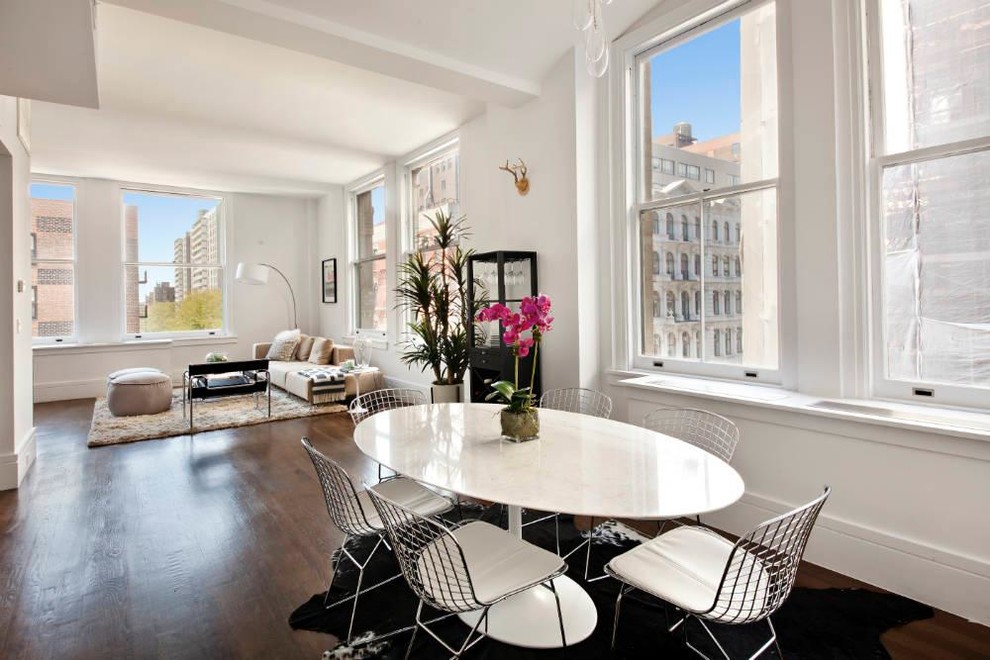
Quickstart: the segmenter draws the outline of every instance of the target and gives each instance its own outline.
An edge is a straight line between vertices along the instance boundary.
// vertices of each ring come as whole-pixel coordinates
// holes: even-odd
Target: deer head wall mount
[[[530,185],[527,176],[527,167],[522,159],[518,158],[518,164],[510,165],[508,159],[504,165],[498,168],[507,172],[513,176],[516,189],[519,195],[524,196],[529,192]]]

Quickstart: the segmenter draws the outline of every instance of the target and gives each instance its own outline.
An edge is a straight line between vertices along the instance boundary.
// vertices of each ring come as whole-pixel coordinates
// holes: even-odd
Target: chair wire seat
[[[347,635],[347,642],[351,641],[359,596],[400,577],[401,573],[362,590],[364,571],[381,546],[386,546],[384,526],[370,498],[371,489],[358,491],[344,469],[337,463],[314,448],[310,440],[304,437],[301,441],[314,466],[323,494],[328,513],[335,526],[346,535],[339,549],[336,561],[331,557],[332,572],[323,604],[328,609],[349,601],[353,601]],[[413,481],[400,476],[380,483],[374,487],[387,493],[390,497],[404,502],[423,515],[437,516],[454,508],[452,503]],[[341,562],[345,558],[358,568],[358,580],[354,594],[329,603],[330,594]],[[363,561],[359,561],[348,549],[348,543],[355,538],[372,537],[378,540]],[[376,641],[412,629],[408,627],[373,638],[362,643]]]
[[[425,395],[419,390],[408,388],[386,388],[365,393],[354,398],[349,405],[348,412],[355,426],[365,419],[380,412],[417,405],[425,405],[427,401]],[[385,475],[386,468],[379,463],[378,468],[378,477],[379,481],[389,478],[393,478],[395,474]]]
[[[406,582],[420,600],[416,615],[414,633],[407,648],[406,659],[410,656],[416,632],[421,628],[457,658],[484,638],[489,610],[494,605],[513,595],[532,588],[546,587],[556,599],[561,641],[567,646],[559,597],[552,580],[566,572],[567,564],[552,553],[527,543],[488,523],[473,521],[452,529],[409,510],[376,491],[368,490],[369,495],[380,516]],[[459,648],[455,649],[429,628],[430,624],[458,613],[479,611],[481,615]],[[428,621],[421,619],[424,604],[447,614]]]
[[[672,632],[691,618],[698,622],[725,658],[730,658],[706,622],[739,625],[766,620],[770,631],[770,638],[750,658],[756,658],[777,642],[775,629],[770,619],[790,594],[813,526],[831,491],[827,485],[822,494],[810,502],[762,523],[733,543],[711,530],[701,527],[678,527],[614,558],[606,566],[606,572],[622,583],[616,601],[612,643],[614,650],[623,596],[635,589],[648,593],[674,606],[684,615],[668,629]],[[691,643],[684,627],[685,645],[703,657],[708,657]]]

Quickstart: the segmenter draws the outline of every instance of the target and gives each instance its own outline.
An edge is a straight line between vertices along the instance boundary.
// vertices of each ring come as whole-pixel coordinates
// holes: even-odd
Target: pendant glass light
[[[573,0],[573,23],[575,28],[585,32],[585,51],[588,71],[592,76],[602,77],[607,70],[609,61],[608,52],[608,42],[603,23],[603,6],[610,4],[612,0]]]

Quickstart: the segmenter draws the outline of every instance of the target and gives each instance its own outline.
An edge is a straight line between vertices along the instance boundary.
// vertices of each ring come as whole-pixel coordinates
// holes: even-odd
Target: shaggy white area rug
[[[172,408],[164,413],[124,417],[116,417],[111,414],[104,397],[98,398],[95,403],[92,423],[88,438],[88,447],[94,447],[177,436],[206,431],[260,424],[272,421],[346,412],[346,406],[338,404],[311,405],[304,400],[277,388],[272,388],[271,401],[271,418],[267,414],[267,401],[259,395],[257,408],[254,398],[250,396],[219,398],[206,401],[196,400],[194,408],[194,428],[190,431],[188,418],[183,416],[182,389],[177,387],[173,392]]]

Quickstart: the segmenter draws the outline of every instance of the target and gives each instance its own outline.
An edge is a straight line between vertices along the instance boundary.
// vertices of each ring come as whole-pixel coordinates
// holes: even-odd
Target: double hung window
[[[680,359],[662,361],[665,369],[743,378],[745,372],[759,367],[761,379],[775,380],[779,364],[777,207],[778,167],[778,115],[776,18],[775,3],[755,1],[730,8],[716,19],[644,45],[634,59],[633,116],[638,125],[632,163],[639,163],[637,197],[631,207],[639,256],[637,332],[633,363],[642,367],[660,366],[662,346],[654,337],[698,337],[690,348],[671,353]],[[652,254],[682,253],[686,262],[711,263],[711,272],[696,272],[696,277],[671,278],[657,274]],[[664,298],[671,292],[685,299],[711,300],[712,306],[692,314],[657,316],[651,313],[655,293]],[[656,217],[694,218],[695,235],[651,232]],[[676,163],[674,173],[644,165],[657,160]],[[734,306],[727,288],[747,292],[745,308],[737,295]],[[746,333],[735,330],[740,323]]]
[[[224,208],[223,199],[219,196],[126,189],[122,191],[123,247],[122,269],[124,302],[124,336],[141,339],[147,335],[219,335],[226,331]]]
[[[352,266],[355,307],[354,311],[355,329],[358,334],[365,332],[385,333],[387,326],[387,229],[385,213],[385,186],[382,178],[352,192],[352,211],[353,227],[356,244]]]
[[[880,396],[937,398],[944,402],[986,406],[990,382],[990,186],[990,6],[984,0],[881,0],[868,6],[872,155],[871,162],[874,274],[874,392]]]
[[[459,152],[456,144],[436,153],[423,160],[411,165],[408,169],[410,199],[409,204],[408,225],[411,231],[410,249],[430,250],[434,248],[435,231],[431,223],[439,211],[457,219],[459,212]]]
[[[31,288],[32,336],[35,343],[59,343],[75,336],[76,299],[75,276],[75,210],[76,190],[74,185],[39,180],[31,182],[30,193],[31,232],[30,239],[32,282]]]

